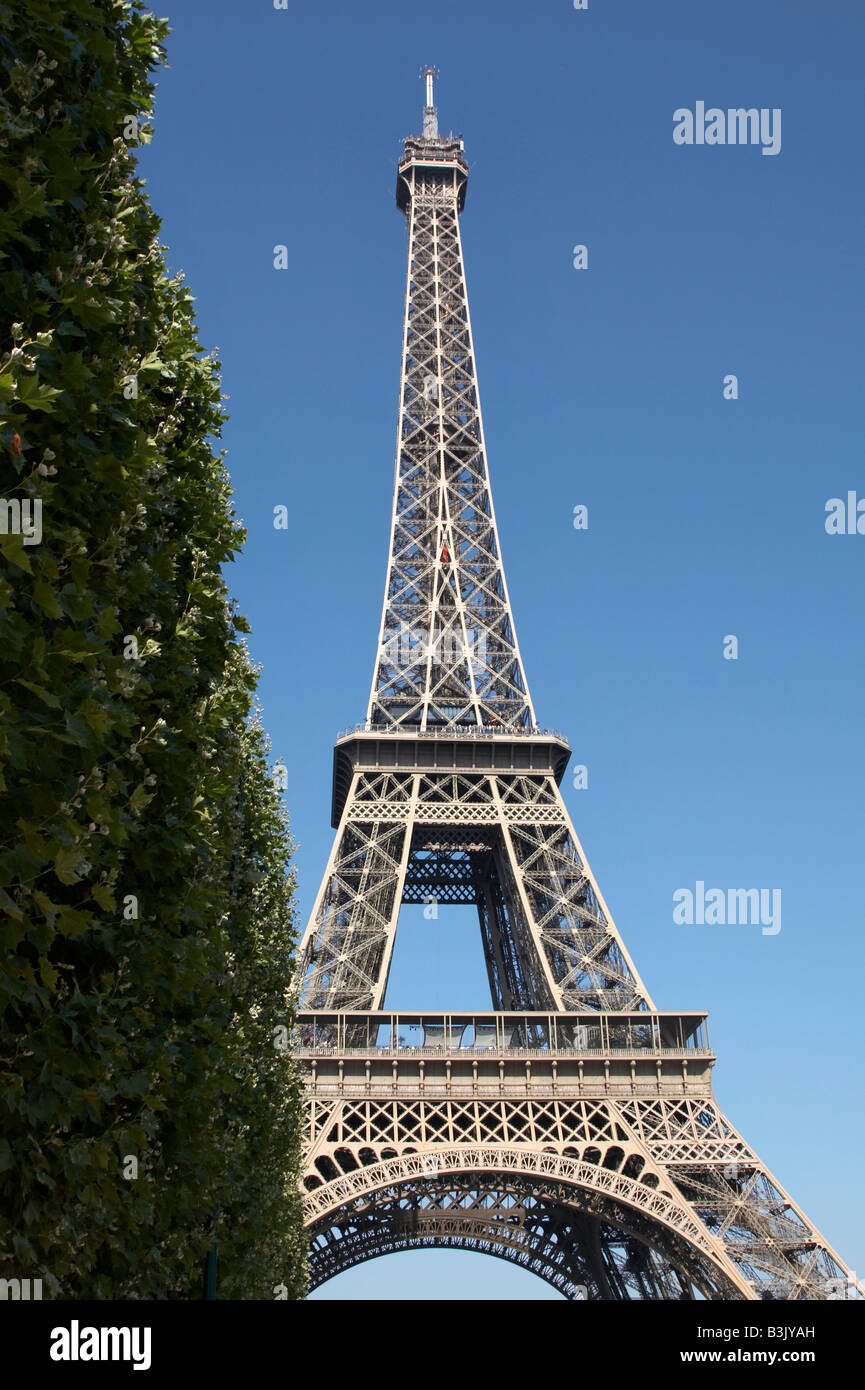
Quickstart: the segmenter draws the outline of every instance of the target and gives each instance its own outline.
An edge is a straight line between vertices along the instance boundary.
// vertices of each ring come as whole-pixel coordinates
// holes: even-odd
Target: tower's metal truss
[[[295,1043],[307,1077],[309,1120],[303,1185],[313,1286],[365,1259],[409,1247],[454,1246],[491,1253],[529,1268],[573,1299],[815,1299],[862,1296],[863,1288],[717,1108],[711,1089],[712,1057],[701,1016],[657,1013],[594,879],[558,789],[571,750],[560,735],[537,728],[515,634],[490,493],[459,230],[468,173],[461,139],[439,137],[429,69],[423,136],[407,138],[398,173],[397,202],[408,221],[409,248],[393,516],[383,613],[367,722],[337,740],[334,760],[333,849],[300,951],[304,1001]],[[495,1013],[474,1016],[388,1015],[382,1011],[401,903],[476,905]]]
[[[497,1008],[629,1010],[648,1007],[649,999],[612,920],[574,832],[552,771],[484,773],[470,770],[386,771],[371,765],[386,751],[415,751],[401,739],[395,750],[388,737],[354,737],[336,748],[354,766],[330,862],[319,895],[303,955],[304,996],[308,1008],[377,1009],[382,1007],[401,902],[474,903],[478,908],[493,1001]],[[538,763],[562,746],[540,738],[518,751],[534,751]],[[502,734],[486,744],[486,751],[510,760],[509,738]],[[454,757],[444,738],[433,752]]]
[[[391,543],[378,653],[369,706],[368,721],[378,726],[426,730],[477,727],[531,728],[534,716],[514,630],[499,547],[487,467],[458,218],[464,200],[467,171],[461,140],[431,138],[406,141],[406,155],[399,165],[397,200],[406,213],[410,235]]]

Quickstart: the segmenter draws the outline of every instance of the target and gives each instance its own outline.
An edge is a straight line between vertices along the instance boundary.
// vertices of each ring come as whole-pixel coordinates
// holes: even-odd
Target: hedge
[[[268,768],[269,748],[253,706],[256,675],[221,571],[243,544],[218,439],[224,418],[218,367],[198,341],[190,292],[166,267],[159,222],[136,175],[135,147],[144,139],[167,27],[133,0],[29,0],[26,8],[0,3],[0,460],[0,817],[0,1277],[42,1278],[46,1297],[199,1298],[205,1255],[216,1245],[219,1298],[303,1297],[305,1270],[297,1181],[302,1106],[297,1076],[273,1032],[292,1020],[290,985],[295,936],[289,829]]]

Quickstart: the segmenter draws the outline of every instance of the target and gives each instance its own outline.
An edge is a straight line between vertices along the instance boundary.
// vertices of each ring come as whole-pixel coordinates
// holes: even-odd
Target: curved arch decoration
[[[311,1288],[362,1261],[405,1248],[471,1248],[522,1264],[570,1297],[611,1298],[632,1296],[615,1292],[603,1269],[602,1251],[621,1244],[624,1260],[661,1259],[679,1274],[679,1289],[661,1296],[688,1297],[691,1284],[707,1298],[754,1299],[755,1294],[717,1240],[703,1227],[665,1178],[649,1167],[635,1179],[611,1167],[528,1146],[452,1146],[440,1146],[433,1152],[409,1152],[355,1169],[320,1185],[304,1197],[305,1219],[311,1237]],[[488,1209],[499,1194],[522,1205],[519,1217],[498,1210],[492,1220]],[[661,1266],[640,1282],[644,1287],[658,1284]]]

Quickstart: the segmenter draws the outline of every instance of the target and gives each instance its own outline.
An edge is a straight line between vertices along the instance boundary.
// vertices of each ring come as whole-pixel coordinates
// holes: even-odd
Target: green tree
[[[0,1076],[0,1273],[41,1278],[54,1297],[200,1297],[202,1259],[216,1236],[227,1296],[270,1297],[279,1282],[302,1297],[304,1272],[297,1183],[301,1097],[292,1064],[266,1037],[293,1018],[288,990],[294,939],[289,835],[268,770],[266,740],[250,712],[256,677],[220,570],[243,543],[222,458],[212,451],[223,422],[218,368],[198,343],[190,293],[167,273],[156,218],[135,172],[135,144],[148,137],[153,71],[164,59],[165,22],[121,0],[30,0],[25,12],[0,2],[0,253],[0,453],[8,532],[0,535]]]

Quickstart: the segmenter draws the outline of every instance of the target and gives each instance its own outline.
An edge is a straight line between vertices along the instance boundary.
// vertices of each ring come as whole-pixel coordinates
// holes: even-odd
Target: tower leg
[[[355,774],[313,913],[301,946],[300,976],[303,1002],[306,1009],[376,1010],[382,1007],[392,954],[410,847],[413,779],[385,774]],[[392,807],[390,817],[375,816],[371,803],[384,795]]]

